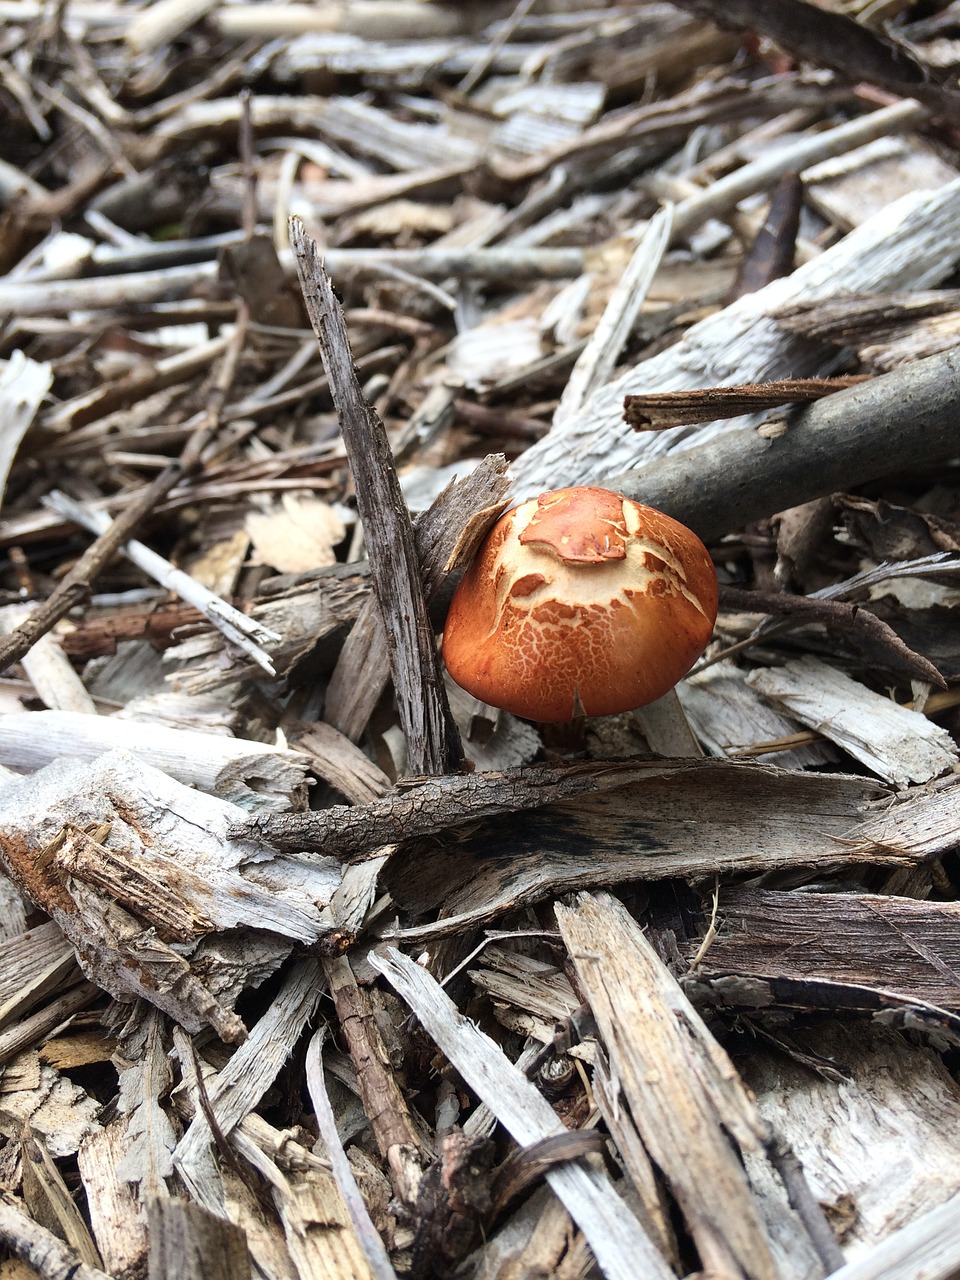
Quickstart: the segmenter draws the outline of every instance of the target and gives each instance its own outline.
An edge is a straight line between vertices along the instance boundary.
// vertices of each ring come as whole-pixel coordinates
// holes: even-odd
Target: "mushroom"
[[[549,722],[567,721],[580,714],[595,716],[635,709],[661,697],[685,675],[710,639],[717,613],[718,593],[715,570],[706,548],[694,533],[667,515],[600,487],[573,487],[545,493],[505,513],[492,528],[453,596],[443,637],[443,655],[449,673],[458,684],[483,701],[526,718]]]

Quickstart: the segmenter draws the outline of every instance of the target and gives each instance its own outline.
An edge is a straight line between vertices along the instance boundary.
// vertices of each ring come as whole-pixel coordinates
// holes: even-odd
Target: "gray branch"
[[[954,350],[922,359],[912,365],[825,398],[799,412],[780,435],[764,437],[752,428],[738,429],[609,480],[609,487],[664,511],[692,527],[704,540],[716,539],[746,524],[833,492],[914,467],[942,462],[958,454],[957,415],[960,398],[960,353]]]

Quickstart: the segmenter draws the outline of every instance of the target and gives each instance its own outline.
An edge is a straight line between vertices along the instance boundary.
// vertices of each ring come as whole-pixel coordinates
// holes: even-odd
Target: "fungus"
[[[673,518],[601,487],[573,487],[545,493],[507,512],[495,523],[454,594],[443,637],[443,656],[450,675],[462,687],[486,703],[530,719],[554,722],[632,710],[660,698],[685,675],[710,640],[717,612],[717,580],[710,556],[697,536]]]

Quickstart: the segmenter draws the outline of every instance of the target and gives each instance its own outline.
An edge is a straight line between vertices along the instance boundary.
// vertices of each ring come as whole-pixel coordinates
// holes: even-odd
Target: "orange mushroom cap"
[[[708,643],[716,618],[718,599],[716,575],[709,554],[697,536],[673,518],[601,487],[573,487],[546,493],[507,512],[495,523],[453,596],[443,638],[443,657],[453,680],[482,701],[524,717],[549,722],[570,720],[579,712],[593,716],[632,710],[658,699],[683,677]]]

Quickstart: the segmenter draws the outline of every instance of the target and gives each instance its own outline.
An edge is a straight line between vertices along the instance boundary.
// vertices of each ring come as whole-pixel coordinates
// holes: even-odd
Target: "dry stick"
[[[17,195],[25,195],[31,202],[36,203],[45,199],[50,194],[46,189],[26,174],[7,161],[0,159],[0,201],[8,205]]]
[[[927,112],[917,101],[906,99],[820,133],[806,134],[788,146],[777,147],[761,157],[742,166],[680,202],[674,212],[673,235],[675,239],[687,236],[710,217],[724,216],[741,201],[768,188],[789,171],[800,172],[824,160],[846,154],[869,141],[917,127],[927,119]]]
[[[11,1198],[3,1195],[0,1199],[0,1243],[15,1256],[32,1268],[44,1280],[111,1280],[107,1273],[82,1262],[78,1253],[50,1232],[36,1223],[22,1211]]]
[[[794,266],[804,190],[803,184],[797,172],[791,171],[783,175],[773,192],[768,211],[763,223],[746,250],[729,295],[729,301],[764,287],[773,280],[789,274]]]
[[[357,1081],[364,1112],[368,1119],[377,1145],[393,1177],[397,1193],[407,1205],[415,1202],[420,1180],[422,1147],[405,1099],[390,1065],[390,1059],[375,1019],[370,997],[366,989],[359,986],[347,957],[337,957],[323,961],[330,995],[333,1000],[342,1032],[357,1073]]]
[[[89,594],[92,582],[114,557],[134,529],[186,475],[200,465],[200,456],[217,428],[225,399],[234,378],[240,353],[245,343],[248,321],[245,304],[240,305],[234,334],[208,401],[208,410],[200,426],[187,440],[178,460],[168,465],[129,507],[114,519],[109,528],[92,543],[46,601],[37,607],[27,620],[0,644],[0,672],[24,656],[36,641],[47,632],[74,607],[82,603]]]
[[[927,70],[907,47],[895,44],[850,17],[826,10],[805,0],[677,0],[680,7],[697,12],[728,29],[751,29],[769,37],[805,60],[830,67],[858,82],[865,80],[904,97],[913,97],[925,103],[930,109],[952,121],[960,120],[960,95],[932,81]]]
[[[725,602],[723,607],[762,611],[768,606],[760,601],[771,602],[770,614],[790,612],[779,607],[785,601],[800,601],[797,623],[802,622],[803,612],[822,603],[844,602],[851,610],[859,607],[847,597],[856,597],[874,586],[891,578],[952,574],[960,572],[960,559],[947,552],[938,552],[907,561],[885,562],[857,573],[847,579],[820,589],[806,597],[791,596],[784,593],[754,593],[726,587],[720,588]],[[723,648],[697,664],[695,670],[699,672],[791,628],[795,623],[789,616],[778,620],[768,615],[754,629],[750,635]],[[918,656],[904,646],[899,636],[890,628],[893,648],[899,658],[909,662]],[[876,630],[872,622],[868,621],[860,628],[883,645],[888,638],[885,631]],[[805,733],[790,737],[791,746],[817,739]],[[924,709],[931,715],[934,701],[945,695],[939,694],[929,697]],[[860,611],[876,621],[881,621],[867,609]],[[921,665],[928,661],[920,657]]]
[[[125,33],[126,44],[136,53],[143,54],[173,43],[183,32],[217,6],[218,0],[158,0],[154,4],[136,11]]]
[[[463,760],[459,736],[448,705],[433,633],[424,598],[410,517],[401,492],[383,423],[365,400],[353,366],[345,322],[315,243],[306,235],[301,220],[292,217],[289,227],[306,308],[318,339],[356,489],[358,507],[369,552],[372,584],[383,618],[401,725],[406,739],[410,773],[441,774],[457,771]]]
[[[93,542],[47,600],[39,606],[17,630],[0,642],[0,672],[24,656],[34,644],[74,607],[82,603],[89,594],[92,582],[113,558],[138,523],[153,510],[182,477],[183,467],[178,462],[168,465],[130,506],[112,522],[110,528]]]
[[[905,665],[913,677],[946,688],[946,682],[935,666],[925,658],[909,648],[892,627],[869,610],[850,602],[810,598],[796,595],[722,587],[721,592],[722,608],[770,614],[792,615],[789,625],[802,625],[809,620],[829,626],[848,627],[878,644],[893,662]],[[757,636],[758,641],[765,637]],[[769,630],[763,634],[769,636]]]
[[[624,420],[637,430],[656,430],[678,426],[699,424],[799,402],[811,402],[869,380],[870,375],[853,375],[833,378],[798,378],[761,383],[656,393],[627,395],[624,399]]]
[[[634,758],[596,763],[542,764],[439,778],[426,778],[360,806],[335,806],[318,812],[291,814],[260,813],[230,829],[233,836],[258,836],[269,841],[276,849],[317,849],[329,855],[344,857],[367,853],[388,844],[478,822],[484,818],[513,813],[624,786],[652,771],[662,773],[662,764]],[[696,763],[687,761],[666,767],[679,771]]]
[[[499,30],[486,47],[480,57],[463,78],[457,87],[459,93],[466,95],[479,83],[502,48],[510,39],[516,28],[525,19],[535,0],[519,0],[513,11],[502,23]]]
[[[242,210],[242,224],[244,236],[244,242],[248,243],[253,238],[256,228],[257,196],[257,169],[254,154],[251,94],[249,88],[245,87],[239,93],[241,111],[238,135],[238,149],[240,157],[244,191]]]
[[[844,1257],[832,1228],[821,1205],[813,1193],[804,1173],[802,1164],[790,1145],[780,1135],[771,1135],[764,1143],[765,1153],[780,1177],[790,1204],[801,1220],[827,1275],[844,1265]]]
[[[760,437],[752,428],[731,431],[692,449],[678,452],[637,471],[628,471],[606,481],[609,487],[662,510],[685,523],[706,540],[715,540],[746,524],[819,497],[914,466],[939,462],[957,455],[956,407],[960,397],[960,352],[950,351],[919,360],[910,366],[830,396],[801,411],[782,435],[772,439]]]
[[[506,490],[505,461],[501,455],[487,455],[471,474],[458,483],[453,491],[445,491],[416,520],[414,535],[426,599],[431,604],[444,582],[448,561],[458,548],[462,534],[492,507],[496,509]],[[328,686],[324,712],[326,720],[354,741],[358,741],[365,729],[389,677],[385,635],[375,601],[369,596],[345,642]]]
[[[265,627],[254,618],[243,613],[187,573],[174,567],[170,562],[139,541],[131,539],[122,546],[123,554],[146,574],[195,608],[235,646],[249,657],[269,675],[276,676],[276,671],[269,655],[261,646],[282,641],[282,635]],[[43,505],[96,534],[103,534],[111,523],[108,514],[75,501],[55,489],[42,500]]]
[[[398,268],[433,281],[457,277],[515,284],[519,281],[575,278],[584,272],[584,250],[577,248],[523,248],[437,249],[429,248],[412,250],[332,248],[326,258],[330,271],[337,276],[357,271],[387,275]],[[0,317],[63,315],[74,310],[116,309],[125,306],[187,299],[215,282],[219,267],[213,260],[186,265],[88,278],[38,281],[0,278]]]

